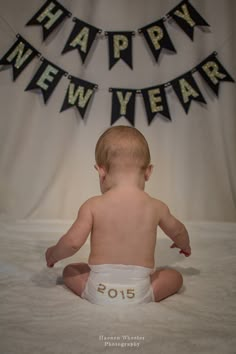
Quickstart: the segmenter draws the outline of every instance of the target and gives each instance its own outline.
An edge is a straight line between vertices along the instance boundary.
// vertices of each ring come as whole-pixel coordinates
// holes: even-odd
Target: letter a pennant
[[[77,49],[81,57],[83,63],[84,63],[98,32],[101,33],[101,30],[89,24],[78,19],[74,18],[75,25],[72,31],[62,52],[62,54],[72,50]]]

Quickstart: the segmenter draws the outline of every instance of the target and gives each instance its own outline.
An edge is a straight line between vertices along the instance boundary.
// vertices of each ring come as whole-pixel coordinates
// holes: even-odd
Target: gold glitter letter
[[[162,105],[158,105],[159,102],[160,104],[162,100],[161,96],[157,96],[160,94],[160,90],[159,88],[155,88],[157,89],[148,90],[148,94],[151,108],[152,113],[157,112],[163,111],[163,109],[164,109]]]
[[[20,68],[25,61],[30,56],[33,51],[30,49],[29,48],[23,56],[23,54],[25,47],[24,43],[22,42],[20,42],[13,51],[7,58],[7,60],[9,63],[17,56],[14,67],[15,66],[18,70]]]
[[[218,66],[214,61],[211,61],[204,64],[202,68],[213,83],[214,84],[216,85],[219,81],[218,79],[222,79],[226,77],[226,75],[218,71],[219,67]]]
[[[176,13],[174,14],[181,18],[185,20],[189,25],[189,26],[194,27],[195,25],[195,23],[193,19],[191,18],[187,7],[186,4],[183,4],[181,7],[183,12],[182,12],[178,10],[177,10],[173,13]]]
[[[120,103],[120,115],[125,115],[126,113],[126,108],[132,94],[132,92],[126,92],[125,98],[124,98],[122,93],[121,91],[117,91],[116,93]]]
[[[120,58],[120,51],[126,49],[128,46],[128,38],[126,36],[122,35],[114,35],[113,39],[114,57],[115,58]]]
[[[74,105],[77,99],[78,99],[78,106],[82,108],[84,108],[86,104],[91,96],[93,92],[93,90],[92,89],[88,89],[84,95],[84,88],[83,86],[79,86],[75,93],[75,85],[74,83],[70,83],[69,88],[69,95],[68,99],[69,103]]]
[[[44,82],[47,80],[47,81],[52,82],[54,78],[54,76],[49,74],[53,74],[55,75],[57,74],[59,70],[54,67],[50,65],[48,65],[45,69],[43,73],[37,82],[37,85],[41,88],[46,91],[48,88],[48,84]]]
[[[163,30],[158,26],[152,26],[154,27],[150,27],[147,31],[149,35],[156,50],[160,49],[160,45],[159,42],[163,37]]]
[[[196,92],[190,84],[183,78],[179,80],[179,81],[181,92],[183,99],[184,103],[187,103],[189,100],[189,96],[193,96],[195,98],[199,96],[198,92]]]
[[[75,47],[79,45],[80,45],[81,49],[82,52],[86,53],[87,49],[88,40],[89,34],[89,29],[88,27],[84,27],[79,33],[73,40],[70,44],[70,46]]]
[[[51,10],[55,8],[56,5],[52,2],[51,2],[42,13],[38,16],[37,21],[41,23],[47,16],[49,20],[48,21],[44,26],[46,29],[50,29],[50,28],[63,13],[63,11],[59,9],[57,11],[55,14],[51,13]]]

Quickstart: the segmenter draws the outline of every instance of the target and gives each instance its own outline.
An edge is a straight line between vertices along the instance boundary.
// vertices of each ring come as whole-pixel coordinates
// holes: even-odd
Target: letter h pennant
[[[62,23],[65,18],[71,16],[71,13],[66,9],[58,2],[55,0],[48,0],[39,10],[26,24],[26,26],[37,25],[41,25],[43,29],[43,40],[45,40],[53,31],[58,25]]]

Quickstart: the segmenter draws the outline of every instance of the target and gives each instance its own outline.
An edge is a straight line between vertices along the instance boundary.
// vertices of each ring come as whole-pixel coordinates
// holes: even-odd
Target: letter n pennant
[[[121,116],[124,116],[130,123],[130,124],[134,126],[135,112],[135,104],[136,90],[124,89],[119,89],[113,88],[109,90],[112,92],[112,108],[111,121],[111,125],[115,123]]]
[[[184,109],[186,113],[188,113],[191,102],[193,100],[206,104],[206,102],[191,73],[192,72],[189,72],[178,78],[172,81],[171,80],[171,84]]]
[[[43,29],[43,40],[45,40],[54,30],[59,24],[61,24],[66,17],[70,17],[71,13],[63,7],[60,3],[55,0],[48,0],[40,9],[26,24],[26,26],[37,25],[41,25]]]
[[[82,118],[84,118],[88,105],[95,91],[95,90],[98,86],[95,84],[83,80],[75,77],[69,76],[70,81],[64,101],[62,106],[60,112],[64,111],[69,108],[75,106],[78,110]]]
[[[39,52],[35,49],[24,39],[19,35],[17,35],[17,40],[14,44],[0,60],[0,65],[12,65],[13,71],[13,81],[15,81],[20,74],[25,68],[34,58],[35,56],[39,54]]]

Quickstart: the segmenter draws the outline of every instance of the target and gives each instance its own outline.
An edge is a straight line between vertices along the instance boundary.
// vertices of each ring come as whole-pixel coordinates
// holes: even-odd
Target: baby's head
[[[95,155],[96,163],[98,167],[103,167],[107,172],[119,170],[120,171],[127,171],[132,169],[136,169],[144,172],[149,167],[150,163],[150,153],[149,149],[148,144],[145,138],[137,129],[133,127],[123,126],[116,126],[110,128],[103,133],[99,139],[97,143],[95,151]]]

